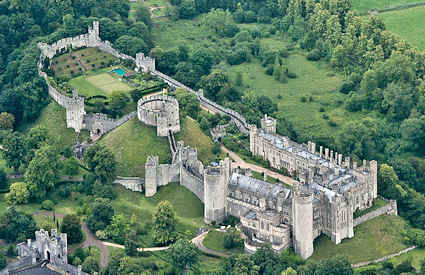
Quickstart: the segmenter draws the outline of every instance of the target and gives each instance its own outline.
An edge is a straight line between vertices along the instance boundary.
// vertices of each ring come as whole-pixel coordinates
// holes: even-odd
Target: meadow
[[[393,216],[383,215],[368,221],[354,228],[354,237],[351,239],[345,239],[338,245],[334,244],[328,237],[323,235],[317,238],[314,243],[314,252],[311,258],[313,260],[318,260],[330,257],[334,255],[340,255],[347,256],[351,263],[357,263],[382,257],[402,250],[408,247],[403,241],[403,237],[402,234],[408,227],[407,223],[399,216]]]
[[[376,9],[382,9],[386,8],[399,6],[402,5],[414,3],[421,2],[420,0],[353,0],[352,5],[353,9],[358,11],[363,14],[363,13],[367,13],[369,10]]]
[[[381,17],[385,24],[388,30],[397,35],[404,40],[410,44],[422,50],[425,50],[425,6],[419,6],[412,8],[387,12],[379,14],[379,17]]]

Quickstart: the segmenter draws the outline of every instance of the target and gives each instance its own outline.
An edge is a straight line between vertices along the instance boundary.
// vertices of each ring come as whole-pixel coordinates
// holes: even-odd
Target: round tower
[[[313,253],[313,207],[312,205],[313,195],[308,193],[302,192],[297,185],[294,185],[293,201],[292,205],[293,223],[293,244],[295,252],[300,255],[304,259],[309,258]]]
[[[210,166],[205,169],[204,176],[204,221],[209,224],[213,222],[220,223],[225,219],[226,215],[227,186],[230,177],[231,167],[230,161],[227,157],[225,160],[221,161],[218,166]]]
[[[266,133],[271,134],[276,134],[276,127],[277,123],[276,119],[275,119],[271,117],[267,116],[267,114],[266,113],[263,119],[261,119],[261,127]]]

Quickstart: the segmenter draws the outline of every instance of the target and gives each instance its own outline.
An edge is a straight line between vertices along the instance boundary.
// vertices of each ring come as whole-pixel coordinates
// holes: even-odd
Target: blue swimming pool
[[[121,76],[122,78],[126,73],[126,71],[121,68],[118,68],[111,71]]]

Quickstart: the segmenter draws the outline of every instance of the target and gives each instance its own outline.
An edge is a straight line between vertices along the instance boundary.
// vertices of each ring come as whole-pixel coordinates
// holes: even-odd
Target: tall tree
[[[176,243],[172,244],[168,253],[171,259],[173,266],[179,272],[183,272],[188,269],[197,270],[197,265],[199,261],[200,252],[194,244],[188,240],[181,238],[176,241]]]
[[[111,183],[116,177],[116,161],[114,156],[110,150],[106,146],[98,144],[89,147],[84,157],[84,160],[88,167],[88,169],[92,171],[98,178],[102,183]]]
[[[175,231],[176,221],[175,214],[172,206],[169,201],[162,201],[156,206],[156,211],[153,218],[153,229],[152,227],[154,241],[158,244],[163,245],[167,244],[175,240]]]
[[[83,237],[83,233],[81,229],[80,219],[77,215],[73,214],[69,214],[71,215],[65,215],[62,221],[60,229],[62,233],[66,233],[67,234],[68,242],[69,244],[78,243],[82,241]]]

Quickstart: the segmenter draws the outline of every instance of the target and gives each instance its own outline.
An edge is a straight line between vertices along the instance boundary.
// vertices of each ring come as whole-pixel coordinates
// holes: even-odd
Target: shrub
[[[274,69],[272,65],[268,65],[265,72],[267,75],[273,75],[273,73]]]
[[[293,72],[288,72],[287,75],[289,78],[294,79],[298,76]]]
[[[87,58],[86,63],[90,63],[90,60],[88,59]]]
[[[323,114],[322,117],[322,118],[326,120],[330,118],[329,117],[327,114]]]
[[[76,58],[76,56],[72,56],[72,59],[75,60]]]
[[[281,100],[282,99],[282,95],[278,94],[280,95],[277,95],[277,99]]]
[[[337,123],[333,120],[332,119],[328,121],[329,126],[334,127],[338,126],[337,125]]]
[[[44,201],[43,201],[41,205],[41,209],[48,210],[49,210],[49,211],[53,209],[54,205],[54,203],[50,200],[46,200]]]
[[[98,239],[102,240],[106,240],[107,238],[106,232],[102,230],[97,230],[95,234]]]
[[[304,103],[307,102],[307,98],[304,96],[302,96],[300,100],[302,100],[300,101]]]
[[[353,81],[345,81],[340,88],[339,91],[340,92],[344,94],[348,94],[349,93],[355,89],[356,85]]]
[[[319,110],[319,112],[324,112],[325,111],[324,107],[320,107]]]
[[[94,68],[96,67],[96,64],[95,65],[94,63],[90,65]]]
[[[238,230],[231,228],[226,233],[224,239],[224,247],[228,249],[236,248],[240,248],[243,247],[243,241]]]
[[[319,50],[315,49],[311,51],[307,54],[307,60],[312,61],[317,61],[321,59],[321,55]]]
[[[70,68],[70,65],[68,64],[67,63],[66,68]]]

